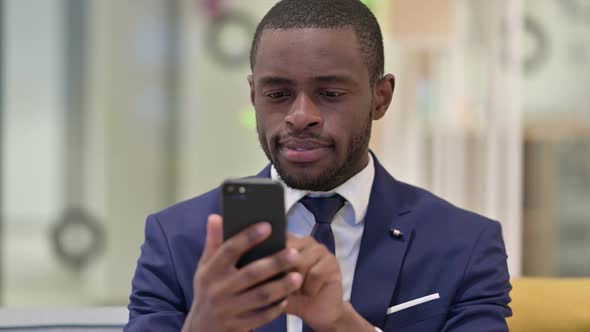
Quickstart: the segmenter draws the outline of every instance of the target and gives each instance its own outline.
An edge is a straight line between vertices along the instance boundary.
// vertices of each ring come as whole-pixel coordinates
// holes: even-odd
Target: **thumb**
[[[204,263],[208,261],[212,257],[223,242],[223,220],[221,216],[216,214],[211,214],[208,218],[206,239],[204,252],[201,261]]]

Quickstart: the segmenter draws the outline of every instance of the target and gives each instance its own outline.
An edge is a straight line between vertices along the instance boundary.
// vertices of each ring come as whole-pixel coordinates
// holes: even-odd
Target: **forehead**
[[[352,76],[357,80],[369,79],[368,70],[363,58],[357,37],[352,28],[324,29],[308,28],[304,29],[266,30],[261,35],[258,45],[253,72],[254,76],[284,76],[296,79],[303,79],[316,76],[329,75],[343,75]]]

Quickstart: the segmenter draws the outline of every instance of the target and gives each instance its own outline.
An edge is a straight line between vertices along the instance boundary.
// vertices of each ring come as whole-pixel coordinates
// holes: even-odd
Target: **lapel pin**
[[[403,233],[400,230],[396,229],[390,229],[391,234],[395,237],[397,238],[401,238],[403,237]]]

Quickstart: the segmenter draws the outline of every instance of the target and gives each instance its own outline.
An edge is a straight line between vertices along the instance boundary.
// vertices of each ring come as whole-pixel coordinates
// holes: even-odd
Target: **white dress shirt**
[[[364,227],[364,220],[368,206],[375,171],[372,157],[369,153],[369,162],[365,168],[338,187],[328,192],[313,192],[297,190],[289,187],[282,181],[275,168],[271,167],[271,178],[279,181],[284,185],[285,199],[285,211],[287,212],[288,232],[297,236],[309,236],[315,224],[314,216],[298,201],[306,195],[315,196],[328,196],[337,193],[347,200],[345,205],[339,210],[331,224],[335,240],[335,253],[339,263],[342,275],[343,291],[343,301],[350,301],[353,279]],[[302,332],[302,320],[294,315],[287,315],[287,332]]]

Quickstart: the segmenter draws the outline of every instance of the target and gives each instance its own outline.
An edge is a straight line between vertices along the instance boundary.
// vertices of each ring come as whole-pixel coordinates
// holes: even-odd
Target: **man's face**
[[[274,165],[282,179],[291,187],[304,190],[325,191],[333,189],[361,170],[368,163],[368,149],[372,120],[381,117],[386,110],[375,109],[374,92],[369,80],[369,73],[354,32],[350,29],[289,29],[289,30],[264,30],[259,42],[252,76],[250,80],[252,102],[256,109],[258,132],[261,145],[268,158]]]

